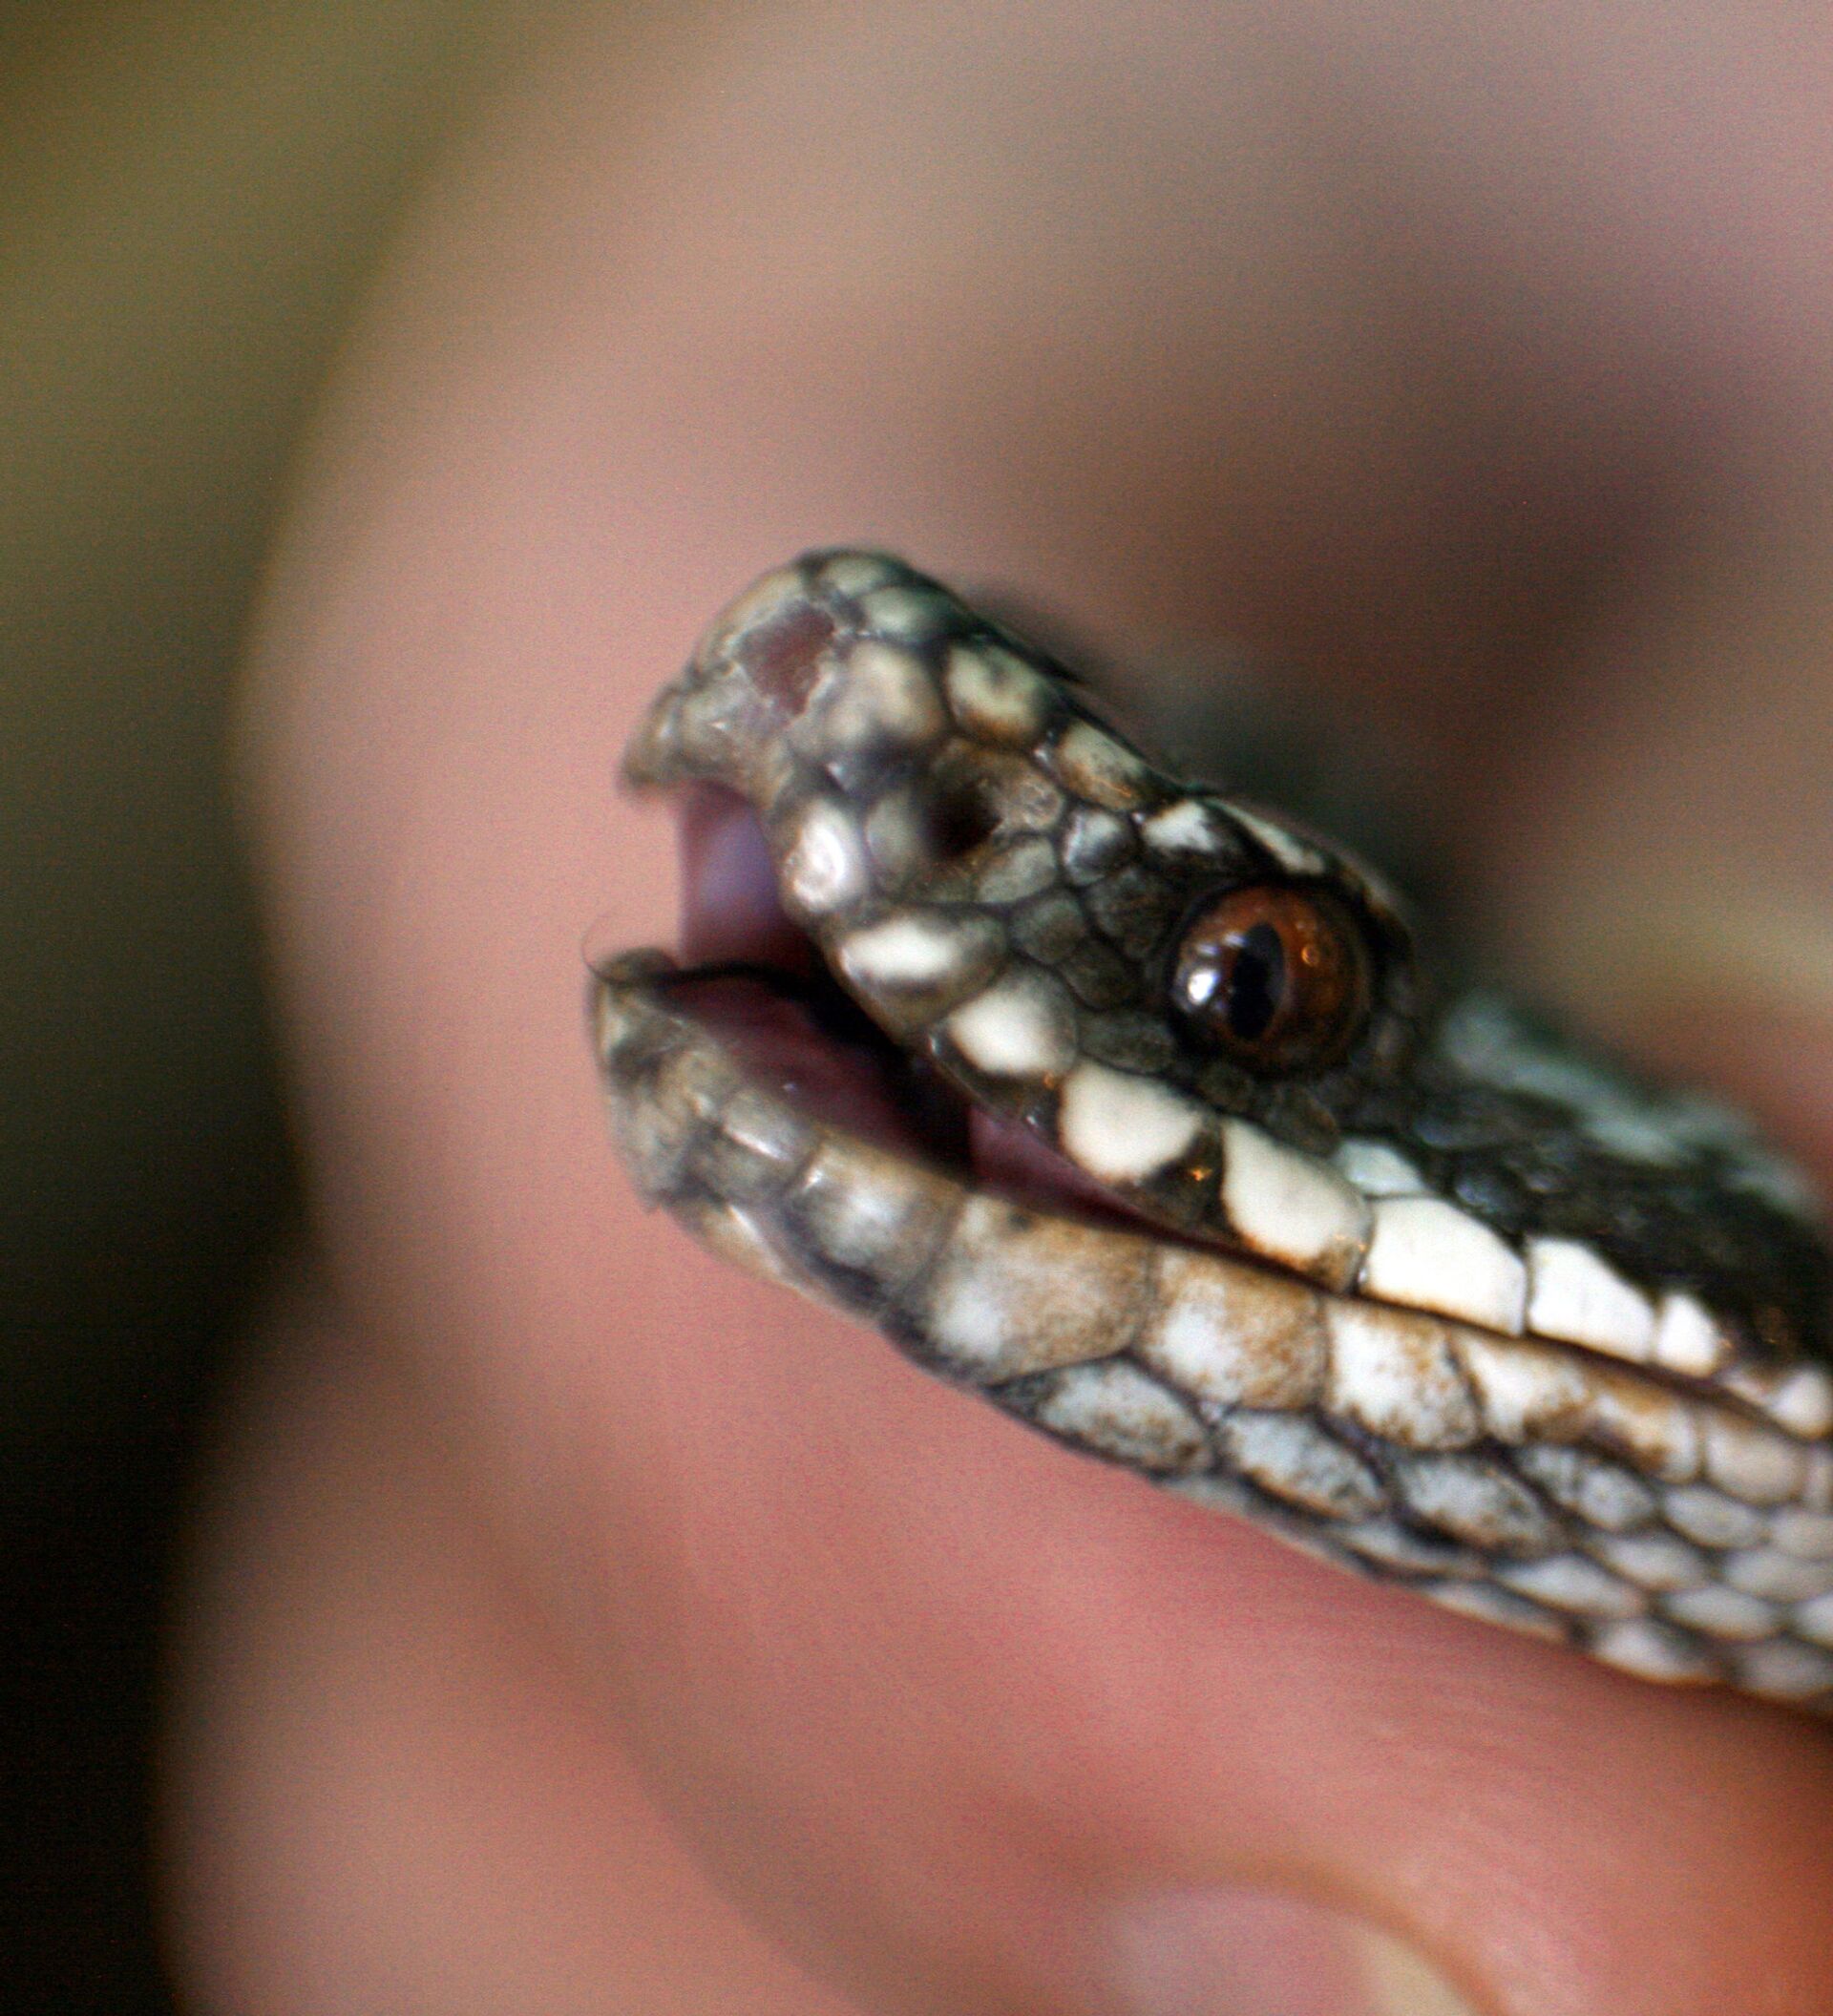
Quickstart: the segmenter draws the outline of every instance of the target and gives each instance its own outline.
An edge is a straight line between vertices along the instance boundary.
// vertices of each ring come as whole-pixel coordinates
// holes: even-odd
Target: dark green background
[[[298,435],[368,269],[470,87],[494,70],[505,10],[444,0],[43,0],[0,7],[0,882],[7,979],[0,991],[0,1543],[7,1763],[0,1828],[0,2002],[8,2011],[160,2008],[144,1816],[160,1614],[187,1483],[248,1297],[294,1213],[280,1103],[264,1040],[249,907],[239,880],[222,769],[238,645]]]

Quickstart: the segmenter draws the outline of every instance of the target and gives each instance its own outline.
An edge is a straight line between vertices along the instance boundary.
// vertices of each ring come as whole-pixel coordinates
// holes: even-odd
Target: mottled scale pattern
[[[1442,996],[1420,970],[1409,924],[1380,879],[1314,831],[1157,767],[1094,715],[1063,667],[899,562],[876,553],[824,553],[768,576],[723,614],[633,739],[626,773],[638,785],[719,784],[751,802],[774,857],[782,904],[850,995],[895,1042],[991,1113],[1019,1124],[1141,1222],[1135,1230],[1027,1209],[797,1111],[693,1016],[662,954],[629,954],[597,976],[597,1040],[620,1144],[642,1187],[721,1253],[866,1316],[918,1359],[1059,1437],[1477,1616],[1575,1642],[1623,1669],[1660,1679],[1714,1679],[1822,1707],[1833,1700],[1833,1386],[1828,1368],[1829,1263],[1817,1202],[1802,1177],[1716,1102],[1653,1085],[1490,995]],[[1346,1050],[1308,1076],[1263,1076],[1200,1041],[1170,1008],[1167,975],[1187,919],[1221,891],[1272,882],[1320,886],[1351,910],[1369,950],[1371,1004]]]
[[[978,1193],[968,1183],[816,1122],[749,1081],[714,1033],[669,1000],[653,955],[607,968],[597,987],[597,1037],[617,1138],[643,1191],[727,1258],[863,1316],[916,1358],[1068,1442],[1164,1480],[1193,1500],[1246,1514],[1347,1566],[1405,1581],[1468,1613],[1572,1642],[1613,1663],[1658,1678],[1715,1679],[1821,1706],[1833,1699],[1833,1447],[1790,1436],[1706,1389],[1679,1394],[1595,1355],[1352,1297],[1224,1252],[1026,1209]]]

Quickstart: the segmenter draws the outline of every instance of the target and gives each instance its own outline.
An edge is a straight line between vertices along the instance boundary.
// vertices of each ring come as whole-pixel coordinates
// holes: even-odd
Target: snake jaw
[[[1748,1130],[1572,1052],[1482,1000],[1433,1013],[1387,892],[1314,834],[1160,772],[1090,715],[1045,660],[883,555],[813,555],[767,578],[719,619],[632,742],[625,773],[642,785],[691,786],[689,882],[726,896],[689,909],[685,971],[646,954],[608,964],[594,988],[598,1048],[621,1144],[643,1189],[727,1256],[867,1317],[917,1358],[1071,1442],[1253,1516],[1330,1557],[1660,1678],[1719,1678],[1784,1698],[1833,1700],[1833,1382],[1815,1356],[1826,1325],[1826,1254]],[[1197,902],[1258,882],[1328,892],[1365,934],[1367,998],[1355,1028],[1304,1070],[1254,1071],[1204,1048],[1166,1004],[1170,955]],[[1684,1212],[1704,1191],[1715,1213],[1696,1252]],[[1573,1184],[1598,1206],[1579,1236]],[[1718,1292],[1749,1275],[1760,1297]]]

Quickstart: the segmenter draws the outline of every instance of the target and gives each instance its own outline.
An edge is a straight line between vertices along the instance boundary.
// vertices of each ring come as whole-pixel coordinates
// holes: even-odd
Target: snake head
[[[1095,716],[1061,667],[919,575],[877,554],[814,555],[765,578],[717,621],[633,740],[626,773],[641,784],[722,786],[748,806],[767,844],[781,912],[820,952],[825,970],[903,1053],[918,1056],[973,1108],[1020,1129],[1077,1186],[1187,1236],[1249,1245],[1277,1235],[1277,1260],[1340,1287],[1353,1275],[1367,1211],[1351,1186],[1326,1162],[1377,1087],[1404,1078],[1422,1035],[1422,991],[1407,923],[1380,879],[1341,850],[1239,800],[1179,783]],[[1232,1136],[1238,1166],[1255,1160],[1311,1196],[1307,1224],[1227,1181]]]
[[[1227,790],[1181,782],[1100,718],[1058,662],[887,555],[824,551],[766,576],[717,619],[630,743],[626,779],[681,795],[688,838],[687,965],[646,955],[607,964],[594,990],[599,1047],[621,1139],[643,1186],[728,1255],[862,1312],[916,1356],[1068,1439],[1253,1514],[1325,1552],[1670,1678],[1717,1674],[1794,1697],[1833,1690],[1833,1378],[1827,1371],[1830,1266],[1815,1199],[1740,1118],[1700,1096],[1663,1089],[1496,998],[1437,989],[1401,907],[1378,874],[1315,831]]]

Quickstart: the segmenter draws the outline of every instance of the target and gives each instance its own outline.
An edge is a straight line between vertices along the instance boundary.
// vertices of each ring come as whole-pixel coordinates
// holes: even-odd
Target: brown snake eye
[[[1326,891],[1288,885],[1249,885],[1227,892],[1196,913],[1180,940],[1171,984],[1172,1003],[1202,1039],[1254,1068],[1284,1072],[1318,1067],[1333,1061],[1350,1045],[1368,1005],[1369,961],[1362,933],[1345,906]]]

